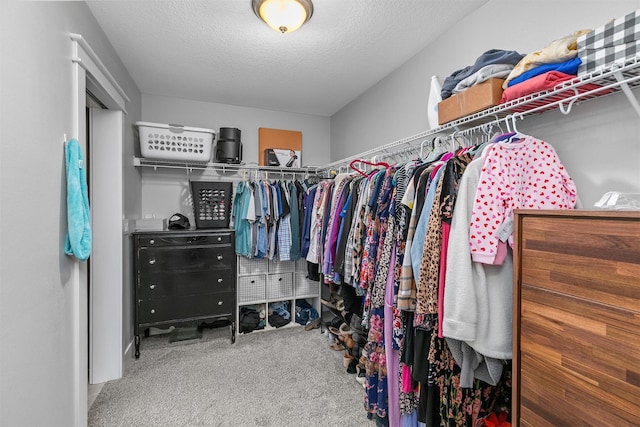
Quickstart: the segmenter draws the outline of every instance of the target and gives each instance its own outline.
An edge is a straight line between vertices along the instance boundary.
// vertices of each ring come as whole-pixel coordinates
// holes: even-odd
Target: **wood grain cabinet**
[[[531,427],[586,426],[640,426],[640,212],[604,211],[534,211],[522,210],[515,213],[514,283],[513,425]]]
[[[135,346],[135,357],[138,358],[140,353],[140,330],[147,331],[151,326],[164,327],[186,325],[199,325],[207,321],[225,319],[229,320],[231,328],[231,341],[235,342],[236,290],[236,256],[234,246],[235,237],[232,230],[211,231],[142,232],[133,234],[134,243],[135,285],[135,322],[134,326]]]

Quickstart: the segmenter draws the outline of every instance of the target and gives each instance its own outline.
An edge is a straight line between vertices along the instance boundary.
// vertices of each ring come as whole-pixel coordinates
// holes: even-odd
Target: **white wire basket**
[[[320,284],[318,281],[314,281],[307,278],[306,273],[302,272],[295,272],[294,275],[294,280],[295,286],[294,290],[296,298],[307,297],[316,297],[320,295]]]
[[[271,300],[285,298],[292,298],[294,295],[293,278],[292,273],[280,273],[280,274],[267,275],[267,284],[266,293],[267,299]]]
[[[237,297],[239,303],[246,303],[250,302],[261,301],[266,298],[266,279],[264,275],[258,275],[256,276],[246,276],[238,278]]]
[[[211,158],[213,141],[215,134],[213,130],[209,129],[189,127],[173,124],[162,124],[146,122],[135,122],[139,129],[139,136],[141,155],[146,158],[182,161],[205,162],[209,162]]]

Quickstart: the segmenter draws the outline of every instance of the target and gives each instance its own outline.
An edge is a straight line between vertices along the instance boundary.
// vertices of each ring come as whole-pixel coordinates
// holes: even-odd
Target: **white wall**
[[[478,56],[490,49],[516,50],[524,54],[541,48],[553,40],[583,28],[595,28],[612,19],[640,8],[640,1],[548,0],[523,1],[503,0],[492,0],[451,28],[437,40],[331,118],[331,153],[333,161],[428,130],[426,106],[431,75],[438,75],[442,81],[453,72],[473,63]],[[623,94],[617,94],[606,98],[575,106],[571,115],[565,117],[558,112],[547,113],[518,123],[518,129],[547,141],[553,145],[576,182],[584,207],[591,206],[606,191],[640,192],[640,121]],[[640,90],[635,90],[636,96],[640,98]]]
[[[140,118],[140,94],[86,6],[83,2],[30,2],[6,0],[0,3],[0,302],[0,424],[4,426],[73,426],[76,422],[74,411],[73,327],[74,261],[63,252],[66,229],[66,198],[63,136],[72,137],[72,93],[71,32],[82,34],[129,96],[126,139],[129,144],[133,142],[132,122]],[[132,216],[141,210],[138,199],[141,184],[130,167],[125,173],[127,181],[125,210]],[[86,138],[80,135],[81,144]]]
[[[222,127],[231,127],[240,129],[243,146],[243,163],[258,163],[258,129],[262,127],[302,131],[302,166],[328,164],[330,157],[330,118],[321,116],[289,113],[276,111],[197,101],[143,94],[142,99],[142,113],[143,121],[164,124],[175,123],[187,126],[212,129],[217,132]],[[192,206],[186,203],[189,195],[188,179],[208,180],[207,175],[200,172],[188,173],[184,170],[142,169],[142,215],[155,215],[159,218],[166,218],[176,212],[180,212],[192,218]],[[235,180],[239,178],[239,174],[229,174],[221,179]]]

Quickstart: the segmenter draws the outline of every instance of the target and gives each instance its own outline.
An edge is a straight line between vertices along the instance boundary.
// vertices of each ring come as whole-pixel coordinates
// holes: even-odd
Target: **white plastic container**
[[[208,162],[211,158],[212,149],[215,132],[210,129],[190,127],[173,124],[162,124],[146,122],[135,122],[139,129],[139,135],[141,155],[146,158],[182,161],[203,162]]]
[[[441,94],[441,90],[442,88],[437,76],[433,75],[431,78],[430,88],[428,100],[428,121],[430,129],[434,129],[439,126],[438,109],[438,103],[442,101]]]

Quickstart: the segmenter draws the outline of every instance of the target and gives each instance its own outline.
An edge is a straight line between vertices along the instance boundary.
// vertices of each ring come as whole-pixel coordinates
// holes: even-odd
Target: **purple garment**
[[[393,348],[393,323],[394,317],[393,313],[394,297],[394,279],[396,260],[396,246],[394,245],[391,255],[385,293],[384,316],[384,336],[387,372],[388,414],[389,427],[401,427],[401,418],[399,398],[399,351]]]
[[[327,277],[333,277],[333,267],[334,263],[341,217],[340,214],[343,205],[346,185],[343,185],[334,211],[332,214],[332,223],[330,224],[328,233],[326,237],[326,250],[324,256],[324,263],[323,274]]]

